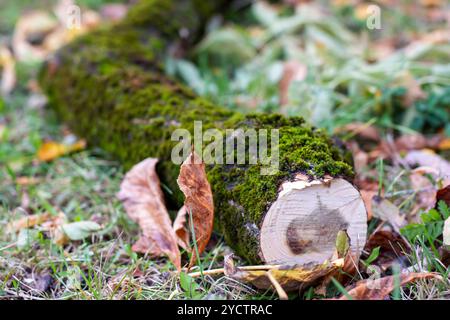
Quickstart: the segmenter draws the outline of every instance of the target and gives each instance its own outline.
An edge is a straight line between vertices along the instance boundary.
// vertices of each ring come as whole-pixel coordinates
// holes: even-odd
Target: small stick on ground
[[[271,271],[273,270],[270,270],[266,273],[268,278],[277,292],[278,296],[279,296],[280,300],[288,300],[288,296],[287,294],[279,283],[273,275]]]

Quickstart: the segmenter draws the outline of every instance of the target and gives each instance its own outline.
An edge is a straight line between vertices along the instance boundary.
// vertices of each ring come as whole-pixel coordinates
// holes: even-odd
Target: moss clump
[[[180,26],[190,29],[194,39],[202,26],[202,22],[219,2],[210,2],[199,7],[197,1],[141,0],[122,24],[95,32],[80,39],[63,49],[41,72],[41,82],[58,114],[79,135],[86,137],[91,144],[99,146],[117,157],[128,168],[149,156],[161,159],[158,169],[162,182],[172,190],[170,201],[179,207],[183,203],[183,197],[176,184],[179,168],[170,161],[171,151],[177,142],[171,141],[171,133],[178,128],[188,129],[192,134],[194,121],[202,120],[203,129],[216,128],[223,130],[230,128],[279,129],[280,137],[279,143],[280,169],[276,175],[260,176],[261,165],[214,165],[207,168],[209,180],[213,189],[218,229],[224,234],[227,241],[240,255],[255,263],[261,262],[258,254],[259,230],[262,219],[270,204],[276,199],[278,187],[283,180],[292,179],[297,172],[304,172],[313,177],[321,177],[326,173],[335,176],[352,176],[352,170],[340,148],[336,147],[324,132],[310,127],[300,118],[287,118],[277,115],[242,115],[218,106],[207,100],[197,96],[189,89],[164,75],[160,63],[170,40],[176,37]],[[186,20],[186,12],[192,13]]]

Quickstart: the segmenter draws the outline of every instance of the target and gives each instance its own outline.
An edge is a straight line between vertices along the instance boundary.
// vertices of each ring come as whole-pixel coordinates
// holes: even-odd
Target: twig
[[[280,284],[273,275],[271,271],[273,270],[268,270],[266,274],[268,278],[274,287],[277,292],[278,296],[279,296],[280,300],[288,300],[288,296],[287,294]]]
[[[1,248],[0,247],[0,251],[3,251],[13,247],[16,246],[16,242],[12,243],[8,245]]]
[[[190,277],[195,278],[201,276],[201,274],[206,275],[217,275],[226,273],[224,268],[219,268],[217,269],[203,270],[203,272],[193,272],[188,274]],[[237,267],[238,270],[248,271],[257,270],[268,270],[273,269],[279,267],[279,265],[259,265],[255,266],[247,266]]]

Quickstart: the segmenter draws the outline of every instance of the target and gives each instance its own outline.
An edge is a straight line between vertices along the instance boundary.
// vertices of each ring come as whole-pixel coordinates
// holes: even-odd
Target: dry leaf
[[[438,7],[442,6],[443,3],[442,0],[420,0],[420,4],[427,7]]]
[[[437,177],[440,175],[436,169],[429,167],[419,167],[411,171],[410,178],[412,189],[417,192],[417,200],[416,204],[417,210],[421,208],[427,210],[431,208],[435,205],[436,199],[436,190],[432,182],[424,174],[430,174]]]
[[[422,89],[419,83],[409,71],[404,71],[400,76],[396,84],[403,87],[407,89],[406,95],[404,97],[404,104],[407,106],[412,106],[415,101],[426,98],[426,94]]]
[[[50,237],[54,243],[60,246],[67,244],[70,240],[64,232],[62,227],[67,221],[67,217],[63,212],[59,212],[57,216],[53,216],[50,220],[44,222],[41,227],[43,231],[48,232]]]
[[[381,137],[378,129],[372,125],[368,124],[369,123],[353,122],[355,123],[350,123],[344,126],[340,127],[335,130],[335,133],[339,133],[346,132],[350,133],[355,136],[374,141],[380,141]]]
[[[402,135],[395,140],[394,144],[398,151],[406,151],[423,149],[425,148],[438,149],[443,138],[439,135],[435,135],[430,137],[425,137],[424,135],[417,133],[412,134],[406,134]]]
[[[445,138],[439,142],[438,147],[439,150],[449,150],[450,148],[450,138]]]
[[[269,271],[278,284],[286,291],[295,291],[321,282],[321,280],[327,279],[332,275],[336,275],[344,263],[344,259],[339,259],[332,262],[325,262],[324,264],[311,266],[273,266],[267,267],[261,265],[259,270],[257,265],[253,270],[242,270],[238,267],[235,268],[233,273],[228,273],[227,276],[242,282],[250,283],[259,289],[266,289],[273,288],[273,280],[270,280],[267,274]]]
[[[307,72],[307,66],[295,60],[291,60],[284,63],[282,77],[279,84],[279,89],[280,105],[283,106],[289,103],[289,87],[293,81],[302,81],[306,78]]]
[[[373,216],[372,203],[372,201],[373,197],[377,195],[377,191],[369,190],[360,190],[360,193],[366,209],[368,217],[368,220],[371,220]]]
[[[357,142],[353,140],[351,141],[347,141],[345,144],[347,148],[351,153],[353,155],[353,159],[355,171],[357,174],[362,173],[368,164],[369,160],[369,156],[365,151],[361,150]]]
[[[39,225],[48,220],[52,217],[49,213],[44,213],[42,214],[36,214],[23,217],[19,219],[8,224],[7,228],[8,232],[16,232],[24,228],[30,228]]]
[[[233,258],[234,254],[232,253],[227,255],[224,258],[224,273],[226,276],[230,276],[236,273],[237,271]]]
[[[79,151],[85,149],[86,145],[85,140],[79,140],[73,144],[69,145],[59,143],[52,141],[46,142],[42,144],[37,153],[38,160],[43,161],[50,161],[67,154],[72,152]]]
[[[380,230],[372,234],[371,234],[365,246],[364,251],[371,253],[375,248],[380,247],[380,252],[376,260],[370,263],[379,266],[384,270],[386,270],[395,262],[406,254],[410,252],[409,246],[402,237],[398,234],[394,232],[384,230]]]
[[[450,163],[446,160],[441,157],[430,150],[425,149],[423,150],[417,150],[411,151],[405,156],[404,161],[411,166],[415,166],[414,165],[431,167],[437,170],[439,174],[439,178],[442,178],[444,185],[450,184]]]
[[[177,182],[186,199],[184,204],[188,213],[192,215],[193,227],[195,234],[195,239],[199,255],[203,252],[209,240],[213,230],[214,210],[213,200],[211,188],[206,176],[205,165],[195,152],[192,152],[187,158],[181,166],[179,175]],[[189,266],[193,266],[197,258],[196,253],[193,249]]]
[[[67,221],[65,214],[63,212],[59,212],[59,215],[53,216],[49,213],[37,214],[24,217],[16,221],[12,222],[6,227],[9,232],[17,232],[23,229],[27,228],[38,227],[37,229],[48,233],[53,242],[58,245],[63,245],[69,242],[69,238],[65,234],[62,229],[62,227]]]
[[[375,195],[372,199],[372,208],[373,216],[381,220],[389,223],[394,229],[400,235],[400,230],[406,223],[404,216],[401,216],[398,207],[388,200],[384,198]]]
[[[442,200],[443,201],[450,207],[450,185],[447,185],[447,186],[437,191],[436,196],[436,203]]]
[[[119,200],[123,202],[124,207],[129,217],[136,222],[137,222],[142,230],[142,235],[138,241],[134,244],[132,249],[137,252],[148,253],[153,256],[158,256],[167,255],[179,271],[181,268],[181,259],[179,250],[177,244],[177,238],[175,233],[167,210],[165,206],[163,193],[160,187],[160,181],[155,170],[158,160],[153,158],[149,158],[134,166],[126,175],[121,184],[118,196]]]
[[[1,95],[6,96],[14,89],[16,82],[15,62],[13,56],[8,48],[2,46],[0,49],[0,68],[2,71],[0,82],[0,91]]]
[[[109,4],[103,5],[100,11],[102,17],[103,17],[108,20],[116,22],[121,20],[122,19],[126,16],[128,10],[128,6],[124,4],[117,3],[113,3]]]
[[[58,26],[58,21],[52,17],[49,13],[37,10],[28,13],[21,16],[16,24],[12,42],[12,46],[17,60],[22,61],[33,59],[43,60],[48,53],[42,46],[32,45],[29,41],[30,38],[37,40],[42,43],[43,39]]]
[[[40,178],[34,177],[21,176],[16,178],[15,181],[16,184],[22,186],[26,186],[35,185],[41,182],[42,181]]]
[[[348,293],[353,299],[358,300],[382,300],[386,298],[395,288],[395,276],[388,276],[383,278],[375,279],[369,279],[358,281],[353,289],[349,290]],[[434,278],[439,279],[441,277],[434,273],[410,273],[408,274],[400,274],[400,285],[403,286],[411,282],[421,279],[430,279]],[[344,295],[339,298],[339,300],[348,300],[347,295]]]
[[[190,252],[189,241],[189,231],[187,228],[187,214],[186,207],[182,206],[178,212],[173,224],[173,228],[177,236],[178,244],[181,247],[189,252]]]

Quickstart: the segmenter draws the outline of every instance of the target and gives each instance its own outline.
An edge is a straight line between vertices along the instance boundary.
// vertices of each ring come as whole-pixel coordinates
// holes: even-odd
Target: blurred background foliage
[[[347,123],[375,121],[378,126],[403,131],[437,132],[443,131],[450,136],[450,49],[448,19],[448,4],[444,1],[370,1],[336,1],[284,1],[291,4],[259,1],[243,8],[239,18],[225,23],[218,17],[210,22],[207,35],[185,59],[168,59],[167,72],[180,78],[188,84],[198,93],[209,97],[219,103],[247,112],[251,111],[280,112],[290,116],[301,115],[317,126],[332,130]],[[369,29],[367,20],[373,18],[373,3],[380,9],[381,29]]]

